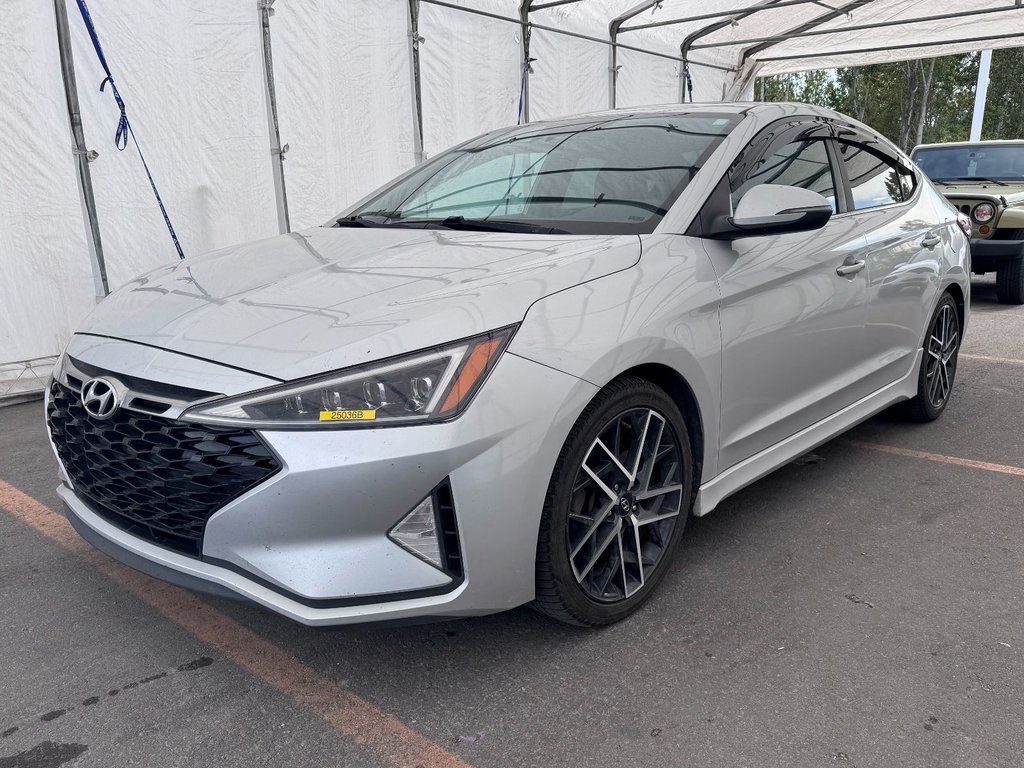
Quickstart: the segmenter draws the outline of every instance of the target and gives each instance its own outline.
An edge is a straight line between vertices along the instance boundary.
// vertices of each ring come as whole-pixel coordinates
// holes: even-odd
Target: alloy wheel
[[[928,398],[933,407],[940,408],[945,404],[951,391],[956,368],[959,343],[959,326],[955,311],[951,305],[947,304],[942,307],[932,327],[927,346],[927,358],[925,385]]]
[[[611,420],[591,444],[576,474],[570,497],[566,542],[571,566],[578,584],[591,599],[612,604],[627,599],[642,589],[667,552],[678,517],[683,507],[683,464],[678,435],[662,414],[650,408],[636,408],[625,411]]]

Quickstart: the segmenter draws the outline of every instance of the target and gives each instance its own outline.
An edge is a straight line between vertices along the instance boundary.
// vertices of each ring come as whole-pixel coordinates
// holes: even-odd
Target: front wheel
[[[958,305],[948,293],[942,296],[933,314],[924,345],[924,355],[920,369],[917,395],[909,402],[909,415],[914,421],[927,422],[937,419],[945,409],[951,395],[956,372],[960,345],[960,322]]]
[[[555,465],[544,506],[538,543],[535,608],[561,621],[584,626],[602,626],[625,618],[641,605],[664,576],[683,532],[692,499],[693,461],[686,424],[675,402],[659,387],[638,377],[622,377],[609,384],[588,406],[573,427]]]
[[[1018,258],[1012,261],[1005,262],[999,266],[997,271],[996,288],[997,298],[1001,303],[1019,305],[1024,303],[1024,259]]]

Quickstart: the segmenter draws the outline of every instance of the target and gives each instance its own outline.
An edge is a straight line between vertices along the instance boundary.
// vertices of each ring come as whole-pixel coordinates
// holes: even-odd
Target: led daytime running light
[[[509,343],[516,327],[510,326],[489,333],[414,353],[329,374],[196,405],[182,414],[181,419],[205,424],[273,429],[327,429],[394,426],[441,421],[457,417],[469,404]]]

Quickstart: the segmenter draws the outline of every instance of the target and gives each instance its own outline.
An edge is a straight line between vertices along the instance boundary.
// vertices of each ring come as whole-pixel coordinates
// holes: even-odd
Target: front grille
[[[257,434],[249,430],[194,425],[122,410],[105,421],[88,416],[77,392],[53,380],[47,415],[50,434],[76,494],[96,513],[115,526],[147,540],[189,556],[200,557],[206,522],[216,511],[279,471],[282,465]]]

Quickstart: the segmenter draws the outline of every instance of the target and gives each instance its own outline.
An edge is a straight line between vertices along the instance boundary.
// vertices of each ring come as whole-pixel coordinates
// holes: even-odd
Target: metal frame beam
[[[616,17],[609,23],[609,36],[610,40],[609,57],[609,108],[616,109],[617,89],[617,78],[620,67],[618,63],[618,44],[617,40],[620,29],[624,23],[649,9],[658,7],[663,0],[645,0]]]
[[[691,46],[698,40],[717,31],[764,10],[771,9],[797,4],[797,0],[762,0],[756,5],[746,7],[730,14],[719,14],[719,16],[727,15],[728,17],[693,32],[686,36],[680,45],[680,56],[683,61],[683,65],[680,71],[680,102],[685,102],[688,88],[691,84],[689,55]],[[799,0],[804,3],[809,0]],[[692,87],[690,95],[692,101]]]
[[[829,51],[827,55],[832,56],[852,55],[864,53],[870,53],[891,50],[908,50],[939,46],[998,41],[1011,39],[1024,38],[1024,32],[1020,33],[992,35],[925,42],[897,44],[867,48],[839,50],[835,51]],[[804,53],[800,54],[758,58],[759,62],[784,61],[816,58],[812,55]]]
[[[98,152],[87,148],[84,135],[77,89],[69,26],[65,0],[53,0],[59,55],[72,143],[72,152],[75,158],[80,198],[87,227],[88,244],[92,259],[97,301],[110,293],[89,163],[98,158]]]
[[[1021,6],[1016,4],[970,11],[959,11],[934,15],[845,26],[838,28],[822,30],[812,28],[839,17],[859,7],[869,4],[874,0],[859,0],[807,23],[808,24],[785,33],[769,36],[692,45],[690,50],[699,50],[755,43],[762,44],[772,44],[796,39],[842,33],[893,27],[910,24],[954,19],[996,13],[1020,10]]]
[[[413,104],[413,141],[414,159],[417,164],[422,163],[425,158],[423,142],[423,114],[420,57],[419,47],[425,40],[419,33],[419,22],[420,0],[407,0],[409,29],[408,33],[410,49],[410,73]]]
[[[482,10],[457,5],[446,0],[419,0],[423,3],[506,22],[522,26],[521,20]],[[588,35],[530,21],[529,25],[532,29],[546,31],[604,45],[611,45],[609,40]],[[682,61],[679,57],[668,53],[664,53],[622,43],[616,43],[620,49],[631,50],[655,57],[676,61]],[[698,65],[709,66],[727,71],[737,71],[732,68],[698,62],[692,62]],[[800,0],[806,2],[811,0]]]
[[[285,182],[283,162],[285,153],[289,147],[281,145],[272,53],[270,27],[270,17],[274,12],[272,6],[275,0],[260,0],[258,7],[260,12],[264,78],[267,103],[268,124],[271,147],[272,166],[279,231],[284,234],[290,231],[290,221]]]
[[[530,92],[529,94],[531,65],[530,46],[532,29],[529,20],[529,14],[534,0],[521,0],[519,8],[519,18],[521,29],[521,48],[522,56],[520,78],[521,76],[520,111],[520,122],[529,123]]]
[[[760,3],[755,5],[679,18],[665,20],[643,24],[621,27],[620,32],[632,31],[687,23],[698,21],[727,17],[741,18],[759,10],[763,10]],[[775,7],[784,7],[811,4],[820,4],[820,0],[779,0]]]
[[[788,33],[797,34],[815,29],[821,25],[870,3],[874,0],[854,0],[848,4],[834,9],[829,12],[790,29]],[[777,43],[762,42],[744,50],[740,58],[740,69],[742,73],[749,58],[756,53],[771,47]],[[740,91],[744,90],[747,82],[756,76],[753,71],[748,71],[740,85]],[[762,83],[762,102],[764,88]]]

